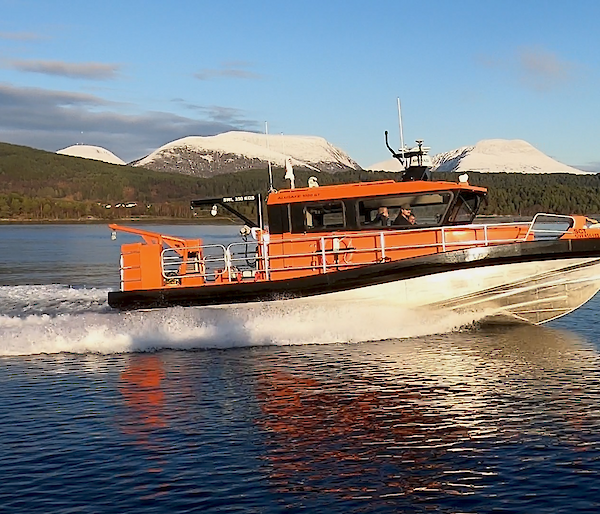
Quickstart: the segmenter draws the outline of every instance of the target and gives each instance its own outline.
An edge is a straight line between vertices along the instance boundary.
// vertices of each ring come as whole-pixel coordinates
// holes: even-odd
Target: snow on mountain
[[[122,165],[126,164],[124,161],[111,152],[101,147],[88,145],[73,145],[55,152],[59,154],[101,161],[109,163]]]
[[[286,159],[290,157],[293,167],[332,172],[350,169],[361,169],[359,165],[344,152],[320,137],[310,136],[276,135],[233,131],[212,136],[190,136],[171,142],[132,164],[156,170],[177,172],[208,177],[214,175],[247,169],[264,168],[270,161],[273,166],[284,167]]]
[[[551,158],[535,148],[530,144],[522,140],[490,139],[492,140],[483,140],[472,146],[465,146],[446,152],[438,154],[432,157],[433,165],[431,170],[443,172],[497,172],[520,173],[563,173],[582,174],[586,172],[561,163]],[[368,167],[369,170],[377,170],[397,172],[404,170],[396,159],[390,159]]]
[[[368,167],[367,170],[372,171],[378,171],[399,172],[404,171],[404,166],[400,164],[399,160],[392,158],[387,160],[376,163]]]
[[[475,146],[466,146],[447,152],[439,154],[433,157],[433,170],[443,172],[465,172],[469,171],[480,172],[540,173],[562,173],[585,174],[586,172],[561,163],[544,154],[525,141],[516,140],[492,139],[479,141]]]

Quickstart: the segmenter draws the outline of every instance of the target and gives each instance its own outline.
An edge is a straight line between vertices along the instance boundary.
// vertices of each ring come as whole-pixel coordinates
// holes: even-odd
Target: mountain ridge
[[[346,170],[358,170],[363,169],[343,151],[321,137],[310,136],[273,135],[236,131],[210,136],[190,136],[167,143],[147,156],[130,164],[160,171],[176,171],[182,173],[206,177],[233,172],[264,167],[270,163],[274,166],[285,167],[287,159],[296,168],[333,173]]]
[[[158,217],[193,218],[188,202],[193,198],[212,198],[268,190],[269,184],[267,169],[219,175],[206,179],[178,173],[163,173],[139,167],[114,165],[90,159],[82,159],[27,147],[0,142],[0,219],[11,221],[117,219],[134,216],[151,219]],[[596,217],[600,210],[600,174],[589,173],[584,175],[569,174],[469,173],[469,183],[489,189],[488,203],[483,214],[528,216],[540,211],[561,214],[584,214]],[[347,172],[318,174],[320,185],[378,180],[399,180],[398,174],[352,170]],[[289,187],[282,168],[273,167],[273,185],[277,190]],[[314,172],[309,170],[297,170],[295,182],[303,188]],[[438,173],[433,176],[438,180],[457,181],[457,173]],[[117,206],[124,203],[138,204],[131,209]]]
[[[451,151],[435,155],[433,159],[433,170],[441,172],[466,172],[470,171],[486,173],[494,172],[533,173],[561,173],[584,174],[589,173],[561,163],[546,155],[524,140],[489,139],[480,141],[473,146],[461,147]]]
[[[57,151],[56,154],[83,158],[100,161],[112,164],[125,165],[126,163],[112,152],[102,147],[90,145],[76,144]]]
[[[206,178],[222,174],[265,168],[270,164],[277,167],[285,167],[288,161],[296,169],[335,173],[340,171],[361,170],[361,166],[346,153],[321,137],[313,136],[277,135],[268,136],[264,134],[238,131],[234,131],[211,136],[189,136],[167,143],[144,157],[128,164],[137,167],[142,167],[163,172],[174,172]],[[432,171],[446,172],[519,173],[561,173],[582,174],[591,173],[560,163],[540,151],[524,140],[489,139],[480,141],[474,145],[464,146],[432,156]],[[126,164],[106,149],[88,145],[73,145],[56,153],[120,164]],[[397,160],[392,158],[367,167],[368,171],[402,172],[403,168]]]
[[[588,172],[566,165],[546,155],[524,140],[489,139],[480,141],[474,145],[464,146],[432,156],[432,171],[441,172],[455,172],[460,173],[469,172],[492,173],[521,173],[530,174],[558,173],[587,174]],[[396,158],[371,165],[367,169],[374,171],[380,170],[397,172],[404,170]]]

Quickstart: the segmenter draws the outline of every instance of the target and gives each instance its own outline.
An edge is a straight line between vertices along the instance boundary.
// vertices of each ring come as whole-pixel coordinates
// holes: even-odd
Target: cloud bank
[[[54,151],[78,143],[89,144],[106,148],[127,162],[140,158],[166,143],[190,135],[212,135],[231,130],[254,130],[260,126],[257,121],[245,119],[241,111],[215,106],[196,106],[197,111],[203,115],[201,120],[166,112],[146,112],[139,114],[123,114],[124,106],[90,94],[20,87],[0,82],[0,141],[29,146],[50,151]]]
[[[43,39],[45,39],[45,37],[35,33],[27,32],[0,32],[0,39],[4,40],[21,41],[33,41]]]
[[[542,91],[556,88],[571,80],[575,69],[574,64],[560,59],[556,54],[537,47],[533,48],[523,48],[518,51],[518,67],[522,82],[527,85],[537,90]]]
[[[505,75],[515,77],[519,83],[529,89],[539,92],[549,91],[563,86],[576,79],[578,68],[576,64],[560,58],[556,53],[548,51],[540,47],[522,47],[512,54],[502,58],[486,55],[479,55],[476,59],[479,64],[485,68],[498,70]]]
[[[223,63],[221,67],[212,69],[208,68],[200,70],[194,74],[194,77],[200,80],[229,79],[240,79],[249,80],[260,79],[262,76],[250,70],[251,64],[243,61],[236,61],[232,62]]]
[[[19,71],[37,73],[48,75],[80,79],[101,80],[109,80],[117,78],[120,70],[121,66],[116,64],[96,63],[92,62],[88,63],[69,63],[61,61],[25,60],[14,60],[9,62],[9,67]]]
[[[591,172],[600,173],[600,162],[590,162],[585,164],[576,166],[577,168],[582,170]]]

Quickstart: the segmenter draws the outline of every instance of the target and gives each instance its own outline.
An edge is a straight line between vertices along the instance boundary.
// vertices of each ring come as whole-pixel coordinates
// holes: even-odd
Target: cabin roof
[[[268,205],[299,203],[342,199],[425,193],[441,191],[458,190],[478,192],[484,194],[488,192],[486,188],[471,185],[467,183],[460,183],[440,181],[417,181],[397,182],[393,180],[385,180],[383,181],[364,182],[345,184],[335,184],[309,188],[283,189],[269,194],[267,201]]]

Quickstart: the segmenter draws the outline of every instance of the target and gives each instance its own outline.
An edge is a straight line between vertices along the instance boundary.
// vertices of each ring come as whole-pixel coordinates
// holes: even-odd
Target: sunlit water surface
[[[117,286],[119,243],[130,241],[126,236],[113,243],[105,226],[0,226],[0,513],[278,512],[600,512],[600,334],[597,327],[599,299],[549,326],[482,326],[473,318],[364,305],[359,309],[270,309],[260,305],[234,308],[179,308],[127,313],[114,312],[106,303],[107,292]],[[171,233],[225,241],[236,233],[232,227],[158,227]]]

